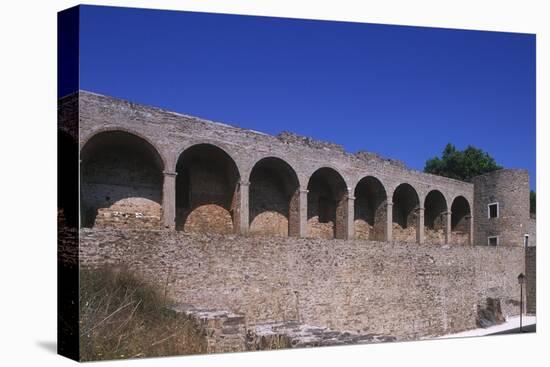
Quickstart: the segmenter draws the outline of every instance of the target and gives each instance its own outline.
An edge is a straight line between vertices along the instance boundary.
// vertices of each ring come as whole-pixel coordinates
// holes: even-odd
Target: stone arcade
[[[527,171],[506,169],[481,176],[468,183],[410,170],[403,163],[366,152],[348,154],[341,146],[287,133],[274,136],[136,104],[88,92],[82,91],[59,100],[60,155],[78,145],[80,150],[80,219],[74,210],[64,210],[81,228],[79,260],[81,264],[126,263],[155,282],[168,283],[171,297],[198,308],[228,310],[242,315],[243,331],[271,323],[289,322],[320,328],[385,335],[405,339],[444,334],[475,327],[476,310],[488,297],[500,299],[505,315],[517,314],[517,274],[525,271],[525,237],[535,238],[529,212],[529,188]],[[488,205],[499,206],[495,217]],[[246,348],[232,345],[229,351]]]

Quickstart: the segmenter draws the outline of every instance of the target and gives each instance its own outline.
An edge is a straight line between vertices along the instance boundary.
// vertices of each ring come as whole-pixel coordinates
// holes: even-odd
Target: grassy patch
[[[81,268],[80,275],[80,348],[81,360],[85,361],[130,358],[193,354],[206,352],[205,342],[197,325],[189,318],[166,308],[167,301],[162,293],[155,288],[127,270],[104,267],[97,269]]]

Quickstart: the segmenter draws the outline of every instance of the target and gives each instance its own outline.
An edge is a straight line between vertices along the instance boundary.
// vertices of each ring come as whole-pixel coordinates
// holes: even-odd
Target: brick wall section
[[[512,169],[503,169],[473,178],[474,188],[474,202],[475,244],[486,245],[488,236],[499,236],[499,246],[523,246],[524,234],[529,233],[529,178],[526,170]],[[488,218],[487,204],[499,202],[499,218]]]
[[[164,283],[168,279],[170,297],[196,307],[222,309],[245,315],[249,326],[269,322],[293,320],[333,329],[394,336],[403,339],[445,334],[475,328],[477,305],[485,306],[487,297],[500,299],[504,315],[517,314],[519,297],[517,275],[524,270],[525,253],[522,247],[440,246],[348,240],[334,240],[194,234],[170,231],[111,230],[85,229],[81,231],[80,258],[82,265],[124,262],[132,269],[153,281]]]
[[[536,314],[536,247],[530,247],[532,246],[526,248],[525,258],[526,276],[526,283],[525,287],[526,291],[526,312],[530,314]]]
[[[200,330],[206,346],[206,353],[214,353],[241,352],[246,351],[246,338],[245,317],[226,310],[199,309],[183,304],[178,304],[171,307],[172,310],[183,314],[192,319]]]

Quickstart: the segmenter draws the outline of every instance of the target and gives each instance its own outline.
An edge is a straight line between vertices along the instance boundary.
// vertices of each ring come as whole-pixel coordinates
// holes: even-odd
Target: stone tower
[[[474,190],[474,221],[475,225],[474,234],[474,244],[479,245],[506,246],[524,246],[525,237],[529,234],[529,176],[527,170],[515,169],[502,169],[473,178]]]

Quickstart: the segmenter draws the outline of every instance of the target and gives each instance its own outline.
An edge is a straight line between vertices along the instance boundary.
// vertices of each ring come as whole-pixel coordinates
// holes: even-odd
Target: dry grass
[[[80,269],[80,354],[83,361],[193,354],[206,352],[205,342],[196,324],[184,315],[172,311],[166,308],[167,301],[162,293],[125,269],[113,269],[105,267],[98,269]]]

